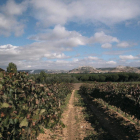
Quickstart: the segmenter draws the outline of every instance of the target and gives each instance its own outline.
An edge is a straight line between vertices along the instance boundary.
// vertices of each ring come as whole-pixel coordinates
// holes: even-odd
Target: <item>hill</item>
[[[46,71],[44,72],[50,74],[67,73],[116,73],[121,72],[136,73],[140,73],[140,69],[139,67],[135,68],[137,67],[122,66],[120,66],[112,68],[108,67],[110,68],[96,68],[89,66],[80,66],[82,67],[75,68],[71,70],[50,70],[44,69],[28,70],[17,70],[19,71],[23,71],[27,72],[31,74],[38,74],[42,71]],[[0,70],[1,72],[1,68]]]
[[[123,66],[119,66],[115,68],[113,68],[115,69],[108,71],[112,73],[113,71],[113,73],[118,72],[122,72],[135,73],[140,73],[140,69],[139,69],[135,67]]]
[[[83,67],[76,68],[69,71],[69,73],[117,73],[121,72],[134,73],[140,73],[140,69],[135,67],[124,66],[120,66],[113,68],[96,68],[98,69],[88,66],[81,66]]]
[[[99,70],[96,70],[98,69],[88,66],[81,66],[83,67],[76,68],[69,71],[69,73],[99,73],[103,71]]]

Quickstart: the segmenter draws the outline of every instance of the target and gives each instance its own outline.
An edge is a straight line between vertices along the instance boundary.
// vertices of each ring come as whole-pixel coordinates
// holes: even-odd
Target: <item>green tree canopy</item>
[[[39,81],[42,83],[44,83],[47,77],[47,73],[46,75],[45,71],[41,71],[39,77]]]
[[[99,75],[99,81],[101,82],[105,82],[106,77],[101,75]]]
[[[9,64],[7,68],[7,72],[17,73],[17,66],[13,63],[12,62],[10,63]]]

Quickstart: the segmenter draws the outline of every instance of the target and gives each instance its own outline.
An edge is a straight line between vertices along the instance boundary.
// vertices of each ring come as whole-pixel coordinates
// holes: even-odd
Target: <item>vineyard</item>
[[[140,111],[139,113],[140,107],[140,85],[136,84],[123,84],[115,83],[117,84],[111,83],[101,84],[97,83],[92,86],[85,85],[80,87],[80,91],[84,94],[90,97],[103,99],[105,101],[109,104],[117,107],[118,108],[119,108],[126,113],[131,114],[129,115],[133,116],[139,120],[140,120]]]
[[[96,83],[94,84],[83,84],[80,88],[79,93],[86,101],[86,102],[91,105],[89,106],[93,112],[93,114],[96,114],[98,118],[102,118],[100,121],[101,125],[103,125],[105,121],[106,125],[102,127],[105,127],[110,133],[111,131],[114,135],[118,135],[112,131],[113,129],[117,131],[122,130],[122,131],[118,132],[123,135],[129,136],[128,138],[124,137],[126,139],[136,139],[140,138],[140,133],[139,129],[140,121],[140,85],[138,84],[133,84],[113,83]],[[123,137],[118,137],[116,136],[117,140],[118,139]],[[109,121],[104,120],[105,117]],[[109,126],[110,127],[112,128],[110,130]],[[123,133],[121,132],[126,131]]]
[[[108,140],[117,139],[140,139],[140,132],[139,128],[140,124],[140,84],[124,83],[100,83],[96,82],[93,84],[78,84],[77,88],[75,83],[74,86],[70,83],[62,82],[54,82],[46,84],[47,83],[36,83],[28,74],[24,72],[12,73],[3,72],[0,76],[0,133],[0,139],[4,140],[23,140],[25,139],[30,140],[39,138],[39,140],[43,140],[48,137],[49,133],[43,134],[44,139],[42,139],[40,133],[44,131],[44,128],[48,128],[46,129],[57,127],[57,125],[62,125],[62,129],[65,125],[63,135],[57,134],[59,135],[58,139],[75,139],[75,138],[84,140],[89,139],[97,139],[101,140],[110,139]],[[68,109],[63,112],[63,106],[65,105],[68,95],[72,94],[69,101]],[[57,138],[53,138],[56,134],[54,130],[55,134],[50,137],[51,140]],[[89,118],[84,117],[85,113]],[[84,106],[86,109],[82,111]],[[59,133],[62,130],[58,130]],[[72,92],[73,88],[75,90]],[[79,92],[74,92],[76,90]]]
[[[8,73],[4,72],[3,75],[0,80],[0,135],[0,139],[13,140],[23,140],[28,139],[26,140],[32,139],[36,139],[43,127],[52,127],[57,124],[60,120],[60,119],[62,112],[61,105],[63,105],[66,97],[72,90],[72,85],[68,83],[63,83],[47,84],[49,85],[43,84],[37,84],[32,80],[28,79],[28,73],[23,72],[15,73]]]

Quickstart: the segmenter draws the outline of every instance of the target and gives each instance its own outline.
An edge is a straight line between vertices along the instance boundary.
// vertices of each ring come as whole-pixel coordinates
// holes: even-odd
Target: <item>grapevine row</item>
[[[115,107],[119,108],[126,113],[131,114],[129,115],[133,116],[139,120],[140,120],[140,112],[139,114],[140,106],[140,85],[138,84],[131,84],[113,83],[107,83],[103,84],[99,83],[95,83],[97,84],[91,85],[85,84],[80,87],[80,93],[84,94],[90,98],[100,98],[107,102],[110,105],[117,106]]]
[[[67,95],[67,94],[71,93],[72,89],[72,85],[67,83],[48,85],[37,84],[33,81],[28,79],[28,74],[24,72],[14,73],[10,73],[10,74],[5,72],[3,78],[0,79],[0,133],[0,139],[15,140],[36,139],[43,127],[53,126],[54,125],[58,122],[59,122],[62,111],[61,109],[61,105],[64,104],[65,99]]]

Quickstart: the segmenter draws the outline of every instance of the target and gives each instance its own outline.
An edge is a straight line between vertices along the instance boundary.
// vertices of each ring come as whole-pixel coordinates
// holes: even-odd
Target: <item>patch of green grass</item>
[[[3,73],[1,71],[0,73],[0,78],[4,77],[3,76]]]
[[[45,133],[43,127],[41,130],[40,128],[40,133],[44,133],[43,134]]]
[[[61,107],[62,113],[65,109],[66,111],[67,105],[69,102],[71,95],[72,94],[68,94],[65,100],[65,102]]]
[[[124,117],[128,119],[129,121],[135,123],[138,127],[139,125],[140,124],[136,124],[138,123],[132,119],[131,115],[127,114],[124,113],[126,112],[124,112],[120,109],[114,106],[110,105],[106,102],[101,99],[97,99],[97,101],[102,105],[100,106],[104,106],[105,105],[107,109],[110,109],[114,111],[119,113],[120,114]]]
[[[76,96],[74,97],[78,99],[78,101],[74,101],[74,105],[77,106],[81,106],[81,107],[85,106],[85,104],[83,100],[80,95],[79,95],[77,90],[76,90],[74,95]]]

